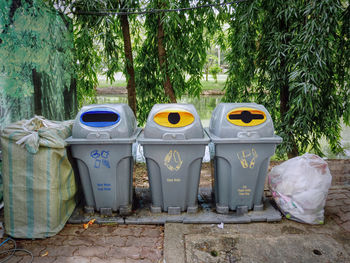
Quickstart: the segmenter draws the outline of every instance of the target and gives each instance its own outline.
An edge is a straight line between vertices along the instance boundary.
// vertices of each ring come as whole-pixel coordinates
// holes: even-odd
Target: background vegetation
[[[334,153],[342,151],[340,141],[341,121],[348,125],[350,116],[349,98],[350,54],[349,40],[350,20],[349,1],[323,0],[277,0],[216,1],[205,0],[193,1],[147,0],[105,0],[12,0],[3,5],[0,12],[1,30],[1,47],[5,47],[0,55],[2,59],[6,58],[24,35],[34,30],[16,22],[24,14],[27,22],[37,18],[36,13],[44,15],[51,12],[67,26],[65,32],[57,31],[53,23],[46,24],[49,34],[36,38],[34,50],[28,41],[22,46],[30,46],[28,53],[45,50],[56,41],[53,36],[67,44],[50,50],[47,56],[38,61],[33,57],[27,57],[17,64],[29,70],[22,72],[27,84],[32,81],[28,93],[42,104],[62,105],[55,101],[46,101],[44,93],[56,98],[65,93],[63,87],[71,87],[78,99],[80,105],[94,102],[99,73],[106,76],[107,81],[113,82],[116,73],[122,71],[126,77],[129,104],[136,114],[140,124],[144,123],[151,107],[156,103],[175,102],[185,94],[199,98],[207,73],[228,69],[228,77],[225,86],[225,102],[251,101],[264,104],[273,117],[277,133],[285,139],[279,150],[280,155],[294,156],[310,149],[322,155],[319,139],[323,137],[328,140]],[[65,50],[63,79],[58,82],[58,73],[45,75],[40,69],[61,64],[53,56],[59,50]],[[13,79],[10,67],[1,67],[2,79]],[[40,74],[39,88],[33,90],[32,85],[38,81],[32,73],[35,68]],[[222,56],[216,56],[212,48],[219,48]],[[9,95],[10,84],[2,98]],[[41,65],[42,61],[49,61],[49,66]],[[56,115],[57,120],[67,116]],[[7,25],[14,24],[14,30]]]

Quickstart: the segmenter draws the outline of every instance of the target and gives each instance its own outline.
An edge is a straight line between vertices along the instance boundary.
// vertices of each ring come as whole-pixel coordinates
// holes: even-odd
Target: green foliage
[[[215,80],[215,83],[217,83],[217,75],[222,71],[220,67],[216,64],[211,67],[209,69],[210,74],[212,75],[214,80]]]
[[[76,58],[78,70],[78,95],[80,105],[94,103],[96,96],[96,88],[98,84],[97,74],[101,73],[106,76],[107,80],[111,83],[115,82],[114,74],[122,70],[127,77],[125,67],[123,41],[123,37],[119,17],[115,15],[80,15],[76,14],[74,17],[74,42],[76,53]],[[72,1],[72,7],[77,12],[81,11],[92,12],[98,12],[101,10],[112,9],[118,11],[122,11],[128,8],[137,8],[139,4],[139,0],[133,1],[115,1],[109,0],[105,1],[93,0],[80,0],[76,1]],[[140,33],[139,21],[132,15],[127,16],[131,22],[131,29],[135,34],[134,45],[138,45],[140,41]]]
[[[103,65],[107,68],[106,75],[108,80],[114,80],[114,73],[120,70],[119,63],[119,52],[121,48],[119,26],[119,22],[117,18],[113,16],[83,15],[79,15],[74,17],[74,42],[76,54],[78,78],[77,86],[79,105],[95,103],[96,88],[98,83],[97,74]],[[99,9],[114,8],[112,1],[99,1],[91,0],[85,1],[81,0],[73,3],[75,10],[94,11],[98,11]]]
[[[287,153],[291,155],[302,153],[311,148],[315,153],[322,154],[319,143],[319,138],[324,136],[329,140],[333,153],[342,151],[340,144],[340,120],[342,116],[345,123],[349,123],[349,78],[345,79],[349,72],[349,37],[349,26],[349,6],[346,11],[339,1],[328,0],[322,1],[298,1],[294,0],[282,1],[268,0],[270,1],[255,0],[238,4],[235,10],[235,19],[230,19],[229,40],[231,48],[228,58],[230,65],[228,80],[226,86],[226,101],[254,101],[265,105],[273,117],[277,134],[281,135],[284,140],[279,150],[280,155]],[[342,56],[338,55],[341,46]]]
[[[116,80],[112,82],[110,82],[103,80],[99,80],[98,87],[98,88],[115,87],[126,87],[127,85],[126,81],[124,80]]]
[[[217,17],[213,9],[209,8],[191,10],[184,12],[169,12],[161,15],[157,14],[147,14],[144,25],[145,35],[145,39],[135,61],[136,65],[136,73],[138,105],[138,119],[141,125],[144,123],[151,108],[156,103],[165,103],[169,101],[164,92],[163,86],[165,79],[165,74],[159,66],[157,40],[158,18],[160,17],[165,32],[164,45],[166,50],[167,70],[166,74],[170,77],[171,82],[177,98],[181,98],[183,94],[187,93],[191,96],[199,96],[201,91],[201,83],[202,73],[206,57],[206,52],[209,46],[209,36],[219,24]],[[169,8],[181,8],[188,7],[194,2],[188,1],[150,0],[146,8],[160,9]],[[205,4],[207,1],[198,1],[198,5]]]
[[[202,90],[222,90],[224,89],[226,80],[220,80],[220,78],[217,82],[209,80],[210,81],[201,80]]]
[[[34,91],[33,84],[33,69],[41,75],[42,113],[45,117],[52,119],[61,120],[65,118],[64,93],[69,92],[71,84],[71,79],[75,69],[72,65],[72,59],[73,55],[72,51],[73,45],[70,18],[59,15],[55,10],[49,7],[41,0],[37,0],[29,1],[23,0],[21,1],[0,1],[0,59],[1,63],[0,72],[0,122],[2,127],[11,122],[19,119],[32,117],[34,113],[33,100]]]

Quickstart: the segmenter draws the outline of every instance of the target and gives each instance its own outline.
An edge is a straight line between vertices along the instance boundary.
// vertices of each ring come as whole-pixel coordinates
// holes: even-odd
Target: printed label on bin
[[[87,111],[82,114],[80,118],[81,123],[88,126],[93,127],[106,127],[111,126],[116,124],[120,121],[120,117],[119,114],[111,110],[107,109],[95,109],[93,110]]]
[[[181,167],[183,162],[181,158],[180,153],[176,150],[170,150],[166,155],[164,159],[164,165],[171,171],[178,171]]]
[[[237,157],[241,164],[241,165],[244,169],[248,168],[253,169],[255,166],[255,162],[258,157],[258,155],[255,149],[253,148],[251,149],[244,150],[242,151],[237,153]]]
[[[110,168],[109,155],[109,151],[101,150],[103,151],[94,150],[90,152],[90,157],[93,159],[94,163],[94,168],[99,168],[103,167]]]
[[[160,111],[154,116],[154,122],[158,124],[159,125],[166,127],[173,127],[171,128],[184,127],[189,125],[194,122],[194,118],[193,114],[188,111],[180,109],[168,109]]]
[[[257,109],[245,107],[240,107],[242,108],[238,108],[234,109],[227,114],[227,120],[231,123],[238,126],[256,126],[261,124],[265,122],[266,120],[266,114],[262,111]]]
[[[97,190],[100,191],[110,191],[112,190],[111,185],[110,183],[97,183]]]
[[[169,183],[176,182],[181,182],[181,179],[179,178],[167,178],[167,182],[171,182]]]
[[[238,193],[238,195],[243,196],[250,196],[251,192],[251,188],[250,190],[246,185],[243,185],[241,188],[237,189]]]

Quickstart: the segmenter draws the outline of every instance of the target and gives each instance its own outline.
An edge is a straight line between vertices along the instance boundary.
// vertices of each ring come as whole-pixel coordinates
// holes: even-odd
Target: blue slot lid
[[[85,125],[92,127],[106,127],[111,126],[117,124],[120,120],[120,115],[116,112],[109,109],[97,108],[92,109],[94,110],[87,111],[80,115],[80,122],[84,124]]]

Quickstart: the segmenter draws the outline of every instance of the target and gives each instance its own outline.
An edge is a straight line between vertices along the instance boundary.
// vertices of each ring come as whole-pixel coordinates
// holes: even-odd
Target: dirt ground
[[[146,164],[144,163],[137,163],[134,167],[134,172],[133,176],[134,180],[133,186],[139,188],[148,188],[149,186]],[[200,178],[200,183],[199,187],[210,187],[212,186],[211,167],[210,163],[203,163],[202,166]]]

